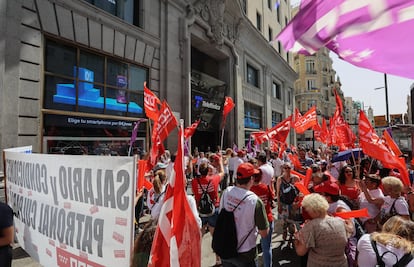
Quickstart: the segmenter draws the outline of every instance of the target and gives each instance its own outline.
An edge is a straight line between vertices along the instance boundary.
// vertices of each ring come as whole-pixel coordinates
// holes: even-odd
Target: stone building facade
[[[235,143],[243,146],[249,132],[270,127],[277,122],[273,116],[286,117],[293,112],[293,87],[297,74],[247,17],[248,11],[245,1],[231,0],[182,1],[176,0],[128,0],[124,1],[108,0],[97,1],[91,0],[7,0],[0,3],[0,33],[2,40],[0,47],[0,148],[33,145],[33,151],[42,153],[93,154],[127,155],[129,139],[134,122],[146,116],[143,110],[143,82],[147,82],[148,87],[158,95],[161,100],[166,99],[177,118],[184,119],[186,127],[200,117],[203,123],[192,139],[192,148],[197,146],[202,151],[220,144],[221,126],[221,114],[225,96],[232,96],[237,107],[229,114],[224,133],[224,147]],[[150,126],[147,122],[141,122],[135,148],[147,151]],[[165,145],[175,150],[176,138],[169,138]]]

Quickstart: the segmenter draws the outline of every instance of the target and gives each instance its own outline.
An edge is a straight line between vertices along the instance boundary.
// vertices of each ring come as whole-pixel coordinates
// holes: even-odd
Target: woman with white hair
[[[327,212],[329,205],[326,199],[322,196],[316,193],[312,193],[304,197],[302,202],[302,206],[312,219],[305,223],[302,229],[298,231],[294,234],[295,238],[294,244],[297,255],[303,256],[308,252],[307,266],[330,267],[347,267],[348,265],[347,259],[345,253],[345,249],[348,239],[348,233],[344,221],[339,218],[329,216]]]
[[[382,181],[384,197],[384,202],[381,207],[379,215],[379,220],[380,228],[391,216],[399,215],[405,219],[409,220],[409,213],[408,204],[405,198],[401,196],[403,188],[403,184],[401,180],[393,176],[388,176],[384,178],[383,177]]]

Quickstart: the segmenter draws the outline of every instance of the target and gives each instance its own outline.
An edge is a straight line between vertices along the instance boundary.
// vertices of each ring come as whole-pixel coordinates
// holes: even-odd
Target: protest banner
[[[28,154],[5,151],[5,172],[7,183],[8,204],[12,207],[15,215],[14,219],[17,239],[21,247],[35,260],[44,266],[74,267],[87,266],[93,267],[108,266],[129,266],[133,241],[133,232],[134,204],[136,176],[136,158],[130,157],[112,157],[65,155],[35,154]]]

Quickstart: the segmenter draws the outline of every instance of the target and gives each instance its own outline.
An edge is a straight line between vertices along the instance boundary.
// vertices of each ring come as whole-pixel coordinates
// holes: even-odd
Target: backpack
[[[238,245],[237,233],[236,228],[233,211],[250,195],[246,195],[236,206],[232,211],[228,211],[223,207],[220,212],[217,219],[215,228],[213,233],[212,242],[212,249],[220,258],[225,259],[233,258],[238,256],[238,249],[243,245],[247,238],[250,234],[255,228],[255,227],[246,235],[239,246]]]
[[[214,214],[215,210],[215,206],[213,201],[207,191],[209,186],[211,182],[211,179],[208,183],[206,189],[203,188],[199,180],[200,179],[197,179],[198,183],[199,184],[202,191],[201,197],[197,208],[198,208],[199,216],[202,217],[208,217]]]
[[[370,236],[370,238],[371,244],[376,255],[377,263],[377,265],[375,266],[381,267],[385,267],[385,264],[382,259],[383,257],[386,253],[390,253],[394,255],[396,259],[398,258],[396,254],[391,251],[387,251],[380,255],[379,254],[377,246],[376,241],[372,239],[372,236]],[[408,263],[413,259],[413,255],[410,253],[406,253],[392,266],[395,267],[402,267],[407,266]]]
[[[398,215],[398,214],[395,208],[395,203],[397,199],[395,199],[388,213],[383,215],[382,217],[381,215],[379,222],[381,226],[390,218],[396,215]]]
[[[293,203],[295,199],[298,194],[298,192],[296,188],[293,184],[286,182],[282,177],[282,182],[280,186],[280,201],[284,204],[285,204],[289,205]]]

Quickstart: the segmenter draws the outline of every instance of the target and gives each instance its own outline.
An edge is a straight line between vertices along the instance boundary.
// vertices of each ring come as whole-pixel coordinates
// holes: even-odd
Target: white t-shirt
[[[365,267],[373,267],[377,266],[377,261],[375,252],[371,244],[370,239],[370,234],[364,234],[359,240],[357,245],[358,255],[358,266]],[[394,265],[396,261],[394,254],[397,255],[398,260],[405,254],[402,250],[395,248],[391,246],[385,246],[377,241],[377,246],[378,252],[380,256],[387,251],[391,251],[393,253],[387,253],[381,258],[384,262],[386,267],[390,267]],[[412,260],[408,263],[407,267],[414,267],[414,260]]]
[[[404,197],[398,197],[395,202],[394,207],[396,211],[399,215],[409,215],[408,203],[407,202]],[[384,202],[380,209],[381,215],[381,217],[384,217],[384,215],[389,213],[395,199],[390,197],[391,196],[385,196],[384,198]]]
[[[338,201],[331,203],[329,203],[328,214],[332,214],[336,213],[338,208],[342,208],[346,210],[347,211],[351,211],[350,207],[343,201],[342,200],[338,200]]]
[[[280,177],[278,176],[282,175],[282,167],[283,163],[284,163],[282,159],[278,158],[274,159],[272,159],[272,166],[274,170],[274,176],[276,177]]]
[[[359,196],[360,209],[367,208],[369,216],[370,217],[363,217],[359,218],[361,221],[363,223],[369,219],[371,219],[375,218],[378,214],[380,210],[377,205],[373,204],[374,203],[369,203],[365,196],[364,192],[361,192]],[[372,198],[376,199],[380,198],[384,198],[384,196],[382,190],[378,188],[379,189],[368,190],[369,193]]]
[[[228,160],[228,165],[229,171],[235,171],[235,167],[234,167],[236,163],[238,157],[230,157]]]
[[[274,171],[272,166],[268,163],[262,164],[264,165],[259,166],[259,168],[262,172],[262,178],[261,182],[266,185],[270,185],[271,183],[271,181],[274,175]]]
[[[233,176],[236,180],[237,176],[237,169],[239,165],[245,162],[242,158],[238,157],[236,157],[236,159],[234,163],[234,169],[235,167],[234,171]]]
[[[237,231],[237,236],[239,244],[238,252],[246,252],[250,250],[256,246],[256,241],[258,233],[255,225],[255,219],[254,221],[256,204],[258,198],[256,194],[248,190],[239,187],[233,186],[229,186],[224,192],[221,199],[220,204],[220,210],[224,207],[226,210],[230,211],[234,210],[234,215],[235,223]],[[246,195],[248,195],[239,205],[235,211],[234,209]],[[240,247],[240,243],[246,238],[246,239]],[[245,237],[250,231],[250,233],[248,238]],[[253,228],[256,228],[252,231]]]

